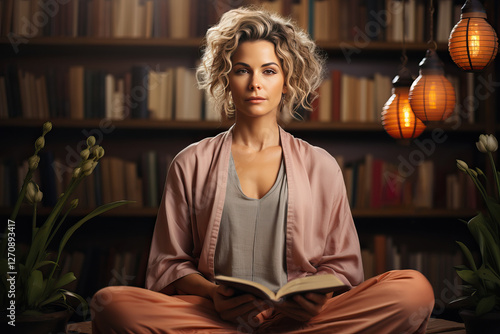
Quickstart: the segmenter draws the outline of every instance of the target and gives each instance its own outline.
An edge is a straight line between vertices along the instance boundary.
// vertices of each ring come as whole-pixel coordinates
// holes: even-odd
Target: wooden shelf
[[[322,49],[330,52],[341,51],[347,49],[356,49],[364,51],[384,53],[389,52],[396,52],[401,53],[402,47],[401,42],[393,42],[373,41],[358,43],[351,41],[317,41],[317,45]],[[431,47],[430,43],[422,42],[409,42],[405,43],[406,51],[425,51]],[[448,47],[447,43],[437,43],[437,52],[448,51]]]
[[[167,38],[107,38],[85,37],[37,37],[33,38],[27,38],[28,43],[20,45],[45,46],[63,46],[68,48],[77,47],[100,46],[104,46],[112,48],[125,46],[130,47],[142,46],[145,47],[187,47],[196,48],[201,45],[202,39],[200,38],[177,39]],[[10,46],[10,41],[5,37],[0,37],[0,46]]]
[[[25,43],[21,43],[17,45],[21,53],[26,52],[33,52],[37,49],[41,52],[47,52],[50,48],[54,48],[59,51],[64,50],[71,52],[78,50],[101,48],[108,50],[127,48],[132,51],[139,47],[141,53],[148,51],[157,50],[188,49],[194,51],[199,50],[202,44],[202,38],[175,39],[169,38],[107,38],[85,37],[36,37],[32,38],[26,38]],[[377,54],[400,53],[402,47],[401,43],[396,42],[371,41],[361,44],[351,41],[323,41],[319,40],[317,44],[319,48],[329,53],[341,53],[347,50],[359,50]],[[0,39],[0,54],[13,56],[17,55],[8,38],[3,36]],[[415,42],[411,43],[406,43],[406,50],[409,52],[424,52],[430,47],[428,43],[422,42]],[[437,52],[441,52],[447,51],[447,43],[438,43]]]
[[[72,120],[74,119],[50,119],[54,127],[59,129],[68,128],[98,128],[103,121],[111,123],[118,128],[142,130],[155,129],[161,130],[166,129],[195,130],[223,130],[227,129],[231,126],[232,122],[206,121],[169,121],[163,120],[141,119],[110,120],[94,119]],[[372,132],[382,132],[384,127],[379,123],[357,122],[304,122],[294,121],[283,125],[283,129],[294,131],[349,131]],[[448,131],[460,133],[478,133],[484,131],[484,125],[480,124],[462,124],[457,127],[442,121],[442,123],[437,123],[429,124],[426,132],[438,128]],[[0,120],[0,128],[40,128],[46,120],[34,119],[4,119]]]
[[[451,218],[464,219],[466,220],[472,218],[477,212],[473,210],[469,209],[454,210],[450,209],[436,209],[414,208],[383,208],[381,209],[353,209],[352,212],[354,218]]]

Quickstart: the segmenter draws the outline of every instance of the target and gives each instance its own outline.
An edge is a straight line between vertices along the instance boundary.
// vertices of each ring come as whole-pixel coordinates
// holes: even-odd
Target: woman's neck
[[[272,122],[266,121],[263,119],[254,119],[251,121],[244,120],[244,122],[236,120],[235,124],[232,130],[233,144],[242,145],[257,151],[261,151],[267,148],[280,145],[279,127],[276,121]]]

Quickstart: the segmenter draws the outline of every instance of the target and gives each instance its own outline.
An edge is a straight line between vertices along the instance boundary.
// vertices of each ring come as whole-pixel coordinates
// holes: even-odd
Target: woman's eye
[[[236,70],[236,72],[234,73],[239,74],[243,74],[248,73],[248,70],[243,68],[241,69]]]
[[[263,72],[266,74],[276,74],[277,72],[275,70],[271,69],[268,69]]]

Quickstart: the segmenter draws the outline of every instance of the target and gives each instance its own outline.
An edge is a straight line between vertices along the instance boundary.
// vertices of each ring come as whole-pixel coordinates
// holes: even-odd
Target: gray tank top
[[[273,186],[266,195],[259,199],[249,198],[243,193],[235,167],[232,155],[230,161],[226,194],[216,249],[215,254],[215,273],[254,281],[263,284],[275,292],[287,282],[285,251],[286,219],[288,196],[287,182],[285,168],[282,160],[277,178]]]

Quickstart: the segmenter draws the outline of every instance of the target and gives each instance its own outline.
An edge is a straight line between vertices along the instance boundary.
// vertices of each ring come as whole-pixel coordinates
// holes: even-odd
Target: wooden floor
[[[464,324],[440,319],[431,318],[426,332],[428,334],[437,334],[441,333],[452,334],[465,334]],[[67,325],[67,334],[92,334],[91,322],[83,322],[81,323],[75,323]]]

